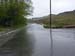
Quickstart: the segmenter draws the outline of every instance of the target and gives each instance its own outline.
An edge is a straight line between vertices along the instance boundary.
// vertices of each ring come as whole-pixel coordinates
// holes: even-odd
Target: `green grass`
[[[53,28],[63,28],[65,26],[71,25],[75,25],[75,11],[69,11],[67,12],[60,13],[57,15],[53,15],[53,13],[51,19],[52,25],[51,23],[52,27]],[[45,19],[44,17],[44,19],[40,21],[44,24],[46,25],[44,26],[45,28],[49,27],[50,20],[49,22],[49,20],[50,18]]]
[[[7,30],[5,29],[7,28],[0,27],[0,32]]]

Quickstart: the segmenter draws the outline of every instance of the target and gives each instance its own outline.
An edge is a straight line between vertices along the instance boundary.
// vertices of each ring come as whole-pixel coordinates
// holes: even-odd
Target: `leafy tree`
[[[31,9],[30,11],[31,6],[31,2],[29,3],[24,2],[24,0],[0,0],[1,1],[0,6],[0,25],[4,26],[8,26],[6,27],[11,26],[15,26],[13,27],[17,26],[21,26],[26,25],[26,19],[27,21],[26,16],[31,14],[30,13]]]

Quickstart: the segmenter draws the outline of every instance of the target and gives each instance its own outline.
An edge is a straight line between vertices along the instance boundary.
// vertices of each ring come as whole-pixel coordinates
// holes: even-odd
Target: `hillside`
[[[54,19],[52,17],[52,25],[55,27],[64,27],[71,26],[75,26],[75,9],[74,11],[70,11],[61,13],[55,16]]]
[[[45,26],[43,27],[48,27],[49,29],[50,25],[50,17],[51,19],[51,27],[54,28],[65,28],[63,27],[70,28],[75,27],[75,10],[71,11],[69,11],[60,13],[56,15],[52,14],[51,13],[51,18],[50,15],[45,16],[36,18],[33,18],[33,22],[40,23],[38,24],[43,24]]]
[[[75,27],[75,10],[71,11],[69,11],[61,13],[60,13],[56,15],[51,14],[51,22],[52,24],[51,23],[52,28],[64,28],[64,27],[68,28],[71,27],[69,28]],[[48,23],[50,23],[50,17],[47,16],[46,19],[44,16],[42,20],[39,20],[45,24]]]
[[[41,24],[48,25],[49,28],[50,26],[50,15],[46,15],[48,16],[38,17],[36,18],[32,18],[32,21],[36,23]]]

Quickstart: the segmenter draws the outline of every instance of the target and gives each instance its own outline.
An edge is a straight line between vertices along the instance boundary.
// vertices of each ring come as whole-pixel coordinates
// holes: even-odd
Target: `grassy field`
[[[67,26],[71,27],[75,27],[75,10],[73,11],[63,12],[56,15],[52,14],[51,15],[51,27],[54,28],[60,28],[69,27]],[[38,23],[42,23],[43,24],[45,28],[50,28],[50,15],[42,17],[40,18],[41,19],[34,21]]]

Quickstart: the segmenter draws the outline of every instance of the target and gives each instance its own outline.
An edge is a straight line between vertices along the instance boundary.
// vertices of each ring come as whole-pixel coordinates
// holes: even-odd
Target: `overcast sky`
[[[51,4],[52,8],[51,9],[53,14],[57,14],[62,12],[67,11],[75,10],[75,0],[52,0],[52,6]]]
[[[33,17],[40,17],[45,16],[49,14],[50,14],[50,0],[32,0],[34,9],[33,14],[32,18]]]

